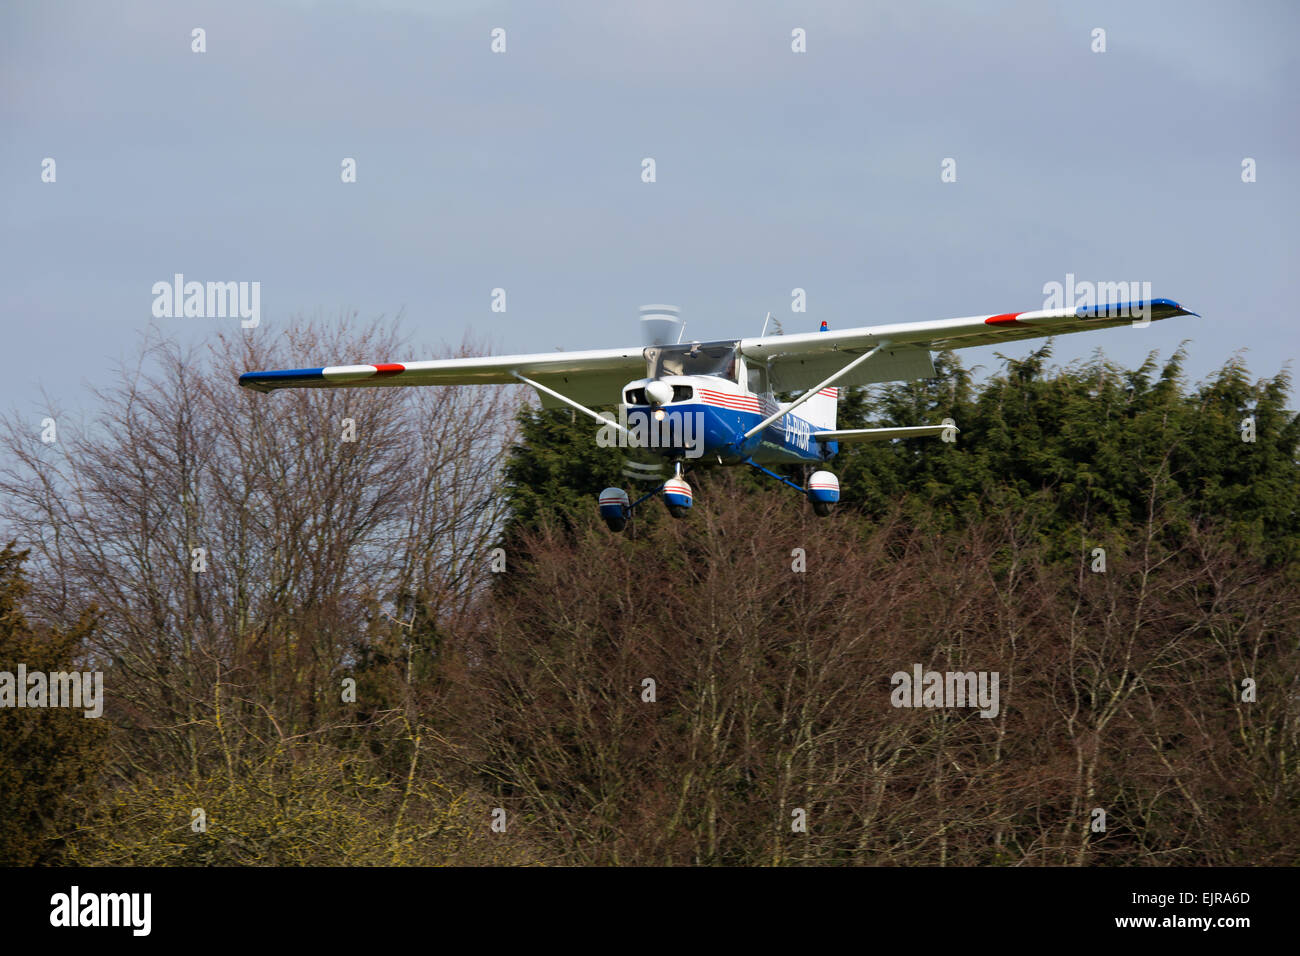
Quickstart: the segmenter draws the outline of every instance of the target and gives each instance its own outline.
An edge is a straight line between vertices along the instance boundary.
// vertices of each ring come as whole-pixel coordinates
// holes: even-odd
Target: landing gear
[[[662,494],[666,508],[673,518],[682,519],[688,516],[693,502],[693,493],[689,484],[684,480],[681,462],[674,462],[675,474],[657,488],[631,503],[626,492],[619,488],[607,488],[600,494],[598,503],[600,515],[610,530],[616,533],[624,531],[635,508],[656,495]],[[759,465],[751,460],[746,460],[746,464],[790,487],[806,497],[818,518],[831,516],[840,497],[838,477],[828,471],[814,471],[804,487]]]
[[[827,471],[817,471],[812,474],[808,481],[806,494],[813,507],[815,514],[820,517],[826,517],[830,515],[839,499],[839,483],[835,475]]]
[[[839,499],[839,486],[837,477],[828,471],[815,471],[808,480],[806,489],[794,482],[759,465],[751,459],[746,459],[745,463],[806,496],[811,503],[815,514],[820,517],[826,517],[830,515]]]
[[[682,478],[681,463],[677,462],[675,466],[675,476],[666,481],[662,489],[666,506],[671,516],[677,519],[688,517],[693,501],[693,494],[690,485]]]
[[[657,488],[633,502],[629,503],[629,497],[624,490],[614,487],[603,489],[598,500],[599,514],[611,531],[616,533],[624,531],[635,508],[655,495],[662,493],[669,514],[678,519],[687,517],[692,505],[693,495],[690,485],[683,479],[681,462],[675,462],[675,475]]]
[[[600,515],[610,530],[617,533],[623,531],[626,526],[631,511],[627,493],[619,488],[610,487],[603,490],[598,498],[598,507]]]

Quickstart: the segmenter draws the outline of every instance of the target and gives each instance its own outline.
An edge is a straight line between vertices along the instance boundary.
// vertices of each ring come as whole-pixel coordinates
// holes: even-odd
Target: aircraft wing
[[[971,347],[1127,325],[1146,317],[1153,321],[1194,314],[1168,298],[1113,305],[1057,309],[883,325],[828,332],[816,332],[742,339],[739,346],[749,363],[766,362],[773,387],[781,392],[809,388],[825,380],[856,357],[887,341],[887,347],[839,380],[836,385],[864,385],[878,382],[911,380],[934,377],[931,351]]]
[[[809,388],[828,378],[856,357],[888,342],[884,349],[837,381],[837,385],[857,385],[934,377],[931,351],[978,346],[1132,324],[1133,317],[1108,315],[1104,307],[1081,307],[874,326],[831,332],[822,332],[740,339],[739,348],[751,365],[766,364],[773,389],[787,391]],[[582,404],[594,406],[617,404],[622,385],[647,373],[642,346],[628,348],[336,366],[248,372],[239,377],[240,386],[264,392],[285,388],[498,384],[518,384],[515,372]],[[1169,299],[1156,299],[1113,308],[1147,309],[1151,320],[1194,314]],[[558,407],[561,403],[539,391],[544,407]]]
[[[586,405],[617,404],[624,384],[647,374],[642,346],[628,348],[447,359],[246,372],[239,377],[240,386],[262,392],[285,388],[310,388],[430,385],[519,384],[516,372]],[[550,408],[560,404],[541,392],[542,403]]]

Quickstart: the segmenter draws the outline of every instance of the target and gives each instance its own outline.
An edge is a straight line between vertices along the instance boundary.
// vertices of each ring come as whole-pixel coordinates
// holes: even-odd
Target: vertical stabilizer
[[[793,413],[804,419],[816,428],[822,430],[834,430],[836,426],[836,420],[839,388],[832,386],[822,389],[819,394],[810,399]]]

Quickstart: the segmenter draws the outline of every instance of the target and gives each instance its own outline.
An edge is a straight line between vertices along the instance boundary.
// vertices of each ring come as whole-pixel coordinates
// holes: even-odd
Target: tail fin
[[[815,396],[803,404],[795,413],[806,420],[815,428],[821,430],[834,430],[836,426],[836,419],[838,399],[838,387],[828,387],[823,389]]]

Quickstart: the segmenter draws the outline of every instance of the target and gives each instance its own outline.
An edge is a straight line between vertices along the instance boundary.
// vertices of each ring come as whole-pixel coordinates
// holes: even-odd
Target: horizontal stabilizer
[[[826,431],[813,432],[812,437],[820,441],[854,442],[859,441],[885,441],[900,438],[905,438],[939,436],[950,429],[954,432],[960,431],[955,425],[929,425],[925,426],[876,428]]]

